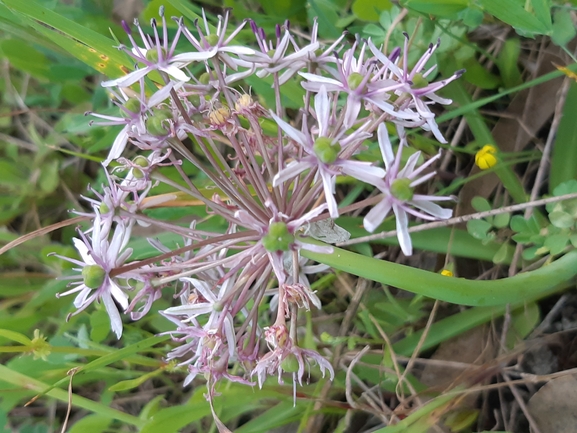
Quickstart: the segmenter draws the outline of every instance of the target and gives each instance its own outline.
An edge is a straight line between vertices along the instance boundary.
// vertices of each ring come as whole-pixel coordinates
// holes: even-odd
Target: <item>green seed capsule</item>
[[[131,161],[135,164],[141,167],[146,168],[149,166],[149,162],[148,159],[140,155],[138,155]]]
[[[313,151],[320,161],[326,164],[331,164],[336,161],[341,150],[341,145],[337,142],[333,143],[332,140],[326,137],[318,137],[313,146]]]
[[[157,136],[162,136],[166,135],[168,131],[166,127],[166,121],[172,118],[172,113],[168,110],[156,110],[154,115],[146,120],[146,126],[148,133]]]
[[[201,84],[205,85],[209,84],[211,76],[208,72],[203,72],[198,79]]]
[[[289,251],[291,243],[294,243],[295,237],[288,230],[288,228],[286,224],[282,222],[275,222],[270,224],[269,228],[269,232],[262,238],[263,245],[267,251],[272,252],[285,251]]]
[[[82,269],[82,273],[84,284],[88,287],[92,289],[97,289],[103,284],[106,274],[105,270],[101,267],[97,265],[87,265]]]
[[[397,179],[392,183],[391,188],[391,192],[393,196],[402,201],[408,201],[412,199],[414,193],[414,189],[410,186],[411,180],[407,178]]]
[[[299,363],[295,355],[291,353],[286,357],[282,360],[281,365],[282,370],[288,373],[294,373],[298,371],[299,367]]]

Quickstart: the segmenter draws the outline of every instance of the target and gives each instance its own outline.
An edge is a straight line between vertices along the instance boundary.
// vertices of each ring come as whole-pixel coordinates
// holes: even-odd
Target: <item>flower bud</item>
[[[497,148],[491,144],[487,144],[475,154],[475,163],[481,170],[485,170],[490,168],[494,166],[497,162]]]

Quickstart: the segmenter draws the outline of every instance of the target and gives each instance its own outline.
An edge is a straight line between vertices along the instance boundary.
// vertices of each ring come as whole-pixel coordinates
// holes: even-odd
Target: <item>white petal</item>
[[[175,66],[180,67],[184,66],[196,61],[202,61],[207,60],[213,57],[217,54],[217,49],[213,48],[212,50],[208,51],[198,52],[194,52],[182,53],[175,56],[171,59],[171,63],[175,64]]]
[[[394,159],[394,155],[387,128],[385,123],[381,123],[378,128],[378,140],[385,166],[387,170],[391,167]]]
[[[309,73],[301,72],[299,72],[299,76],[300,75],[311,82],[318,83],[330,84],[334,86],[337,86],[341,88],[343,87],[342,83],[340,81],[330,78],[317,75]]]
[[[176,66],[172,65],[165,67],[159,67],[160,70],[167,73],[169,75],[178,81],[182,82],[186,82],[190,80],[190,77],[183,71]]]
[[[313,166],[310,162],[305,160],[306,161],[294,161],[290,162],[287,166],[276,174],[273,179],[273,186],[276,187],[288,180],[293,178],[308,168]]]
[[[328,127],[330,111],[329,99],[327,93],[326,88],[323,84],[320,89],[318,94],[314,97],[315,103],[315,109],[319,126],[319,136],[325,136],[325,133]]]
[[[112,146],[106,159],[102,164],[106,168],[110,163],[112,161],[120,157],[124,150],[128,141],[128,124],[120,132],[115,139]]]
[[[107,294],[103,294],[101,298],[108,314],[110,318],[112,331],[116,334],[117,338],[120,339],[123,329],[121,317],[115,304],[110,295],[111,294],[105,293]]]
[[[242,46],[224,46],[219,49],[219,51],[227,52],[235,54],[249,55],[253,55],[256,53],[255,50],[248,47]]]
[[[141,78],[145,76],[152,71],[152,68],[146,67],[147,68],[138,69],[124,76],[117,79],[106,81],[101,83],[101,87],[112,87],[116,86],[121,87],[127,87],[133,84]]]
[[[396,217],[396,221],[397,237],[402,250],[405,255],[408,256],[412,255],[412,243],[408,229],[408,216],[404,209],[400,206],[393,204],[393,210]]]
[[[88,248],[82,240],[76,238],[72,238],[73,242],[76,249],[77,249],[81,256],[83,262],[88,265],[92,265],[96,264],[94,260],[90,254]]]
[[[300,131],[299,131],[280,118],[275,114],[271,110],[271,114],[274,119],[281,128],[288,136],[301,145],[306,148],[308,147],[308,141],[305,135]]]
[[[377,227],[381,224],[386,217],[390,211],[392,206],[391,201],[389,197],[384,197],[383,200],[373,207],[368,213],[363,220],[363,225],[366,230],[371,233],[375,231]]]
[[[91,292],[93,290],[83,284],[79,286],[74,289],[75,291],[80,290],[80,293],[78,294],[73,302],[73,305],[78,309],[82,307],[85,303],[88,296]]]
[[[382,168],[374,166],[369,163],[366,163],[358,161],[346,161],[341,164],[339,164],[342,168],[342,172],[354,178],[370,184],[375,186],[381,182],[386,173]]]
[[[444,220],[445,219],[451,218],[452,215],[454,210],[450,209],[444,208],[430,201],[426,200],[413,200],[409,201],[412,205],[424,211],[438,219]]]
[[[115,300],[120,304],[124,311],[127,309],[129,304],[128,301],[128,297],[118,286],[114,281],[110,280],[109,285],[109,287],[110,293]]]

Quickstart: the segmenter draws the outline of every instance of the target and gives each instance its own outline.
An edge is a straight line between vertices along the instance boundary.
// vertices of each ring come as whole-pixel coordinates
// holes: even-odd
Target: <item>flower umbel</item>
[[[453,212],[434,203],[453,199],[418,192],[436,174],[428,170],[439,155],[419,164],[426,156],[417,151],[402,164],[403,149],[408,149],[405,128],[422,128],[440,141],[444,140],[430,107],[435,103],[449,103],[436,93],[460,74],[434,82],[434,68],[424,69],[438,45],[431,45],[415,66],[408,65],[407,47],[394,49],[387,57],[370,41],[357,40],[350,46],[343,35],[326,48],[318,38],[316,20],[309,41],[290,30],[290,22],[277,26],[272,41],[250,20],[256,48],[238,44],[247,21],[230,29],[230,10],[212,21],[205,14],[189,28],[183,19],[176,19],[177,29],[170,43],[162,10],[162,30],[153,19],[151,37],[135,22],[141,43],[134,40],[131,29],[124,23],[132,48],[120,47],[136,62],[137,69],[123,77],[105,82],[120,115],[91,114],[100,119],[94,124],[122,126],[103,164],[108,183],[88,199],[92,212],[77,212],[92,219],[92,225],[73,240],[81,259],[64,258],[77,266],[72,288],[58,296],[75,294],[76,315],[95,301],[103,303],[117,338],[123,333],[122,313],[137,321],[152,313],[161,297],[174,303],[159,313],[174,327],[169,332],[174,346],[165,357],[187,371],[184,385],[206,378],[210,403],[216,394],[216,383],[223,379],[262,387],[270,375],[282,383],[286,372],[297,386],[310,374],[334,376],[333,366],[318,352],[300,347],[298,332],[303,311],[322,309],[323,295],[310,287],[328,267],[307,261],[301,253],[304,249],[330,255],[334,244],[351,236],[343,229],[331,233],[332,219],[352,210],[362,211],[367,202],[356,202],[356,195],[380,191],[379,201],[364,217],[364,227],[371,232],[393,211],[403,253],[413,253],[408,230],[409,214],[424,220],[447,219]],[[139,261],[128,262],[133,250],[127,246],[141,226],[156,233],[145,253],[138,253]],[[303,104],[292,119],[287,118],[282,97],[300,78]],[[241,84],[246,77],[269,78],[273,88],[270,99]],[[397,127],[400,147],[394,155],[386,125]],[[383,159],[375,158],[370,142],[376,134]],[[347,186],[352,180],[358,193],[348,195]],[[175,221],[171,208],[181,209]],[[168,233],[171,244],[161,237]]]

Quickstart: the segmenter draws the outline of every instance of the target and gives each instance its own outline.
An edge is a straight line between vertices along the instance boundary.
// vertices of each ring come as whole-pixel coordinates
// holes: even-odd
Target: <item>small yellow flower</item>
[[[449,277],[453,277],[454,275],[452,271],[448,269],[443,269],[440,273],[441,275]]]
[[[475,154],[475,163],[481,170],[485,170],[490,168],[494,166],[497,162],[497,148],[491,144],[487,144]]]

